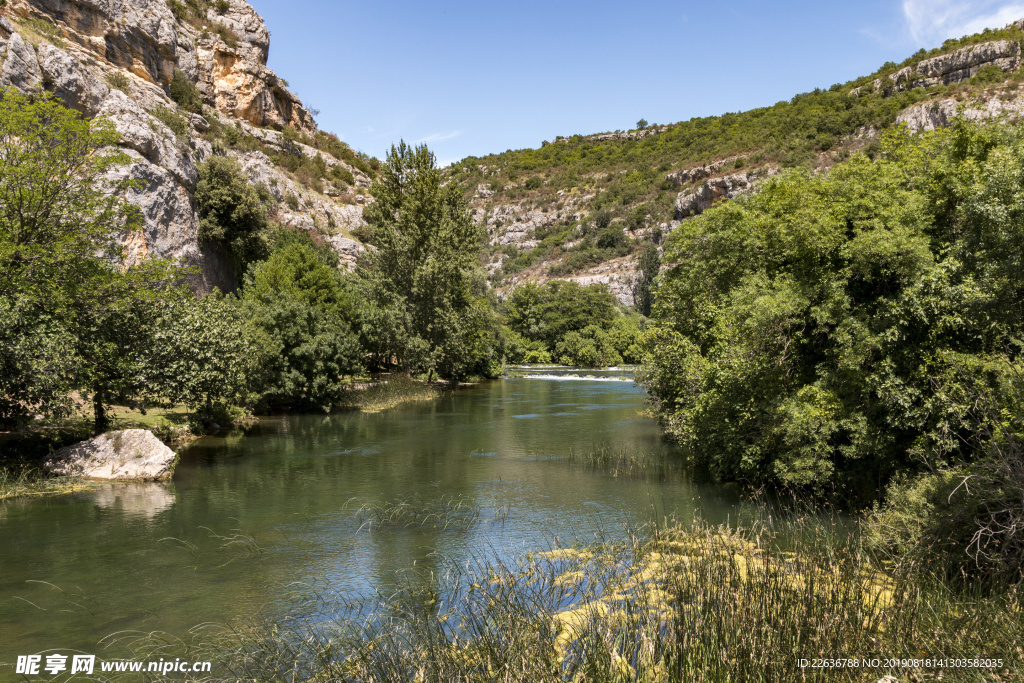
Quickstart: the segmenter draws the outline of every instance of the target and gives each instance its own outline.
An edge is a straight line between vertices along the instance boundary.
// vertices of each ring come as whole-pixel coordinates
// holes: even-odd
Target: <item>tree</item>
[[[636,126],[637,129],[642,130],[646,129],[649,124],[648,123],[646,119],[641,118],[641,119],[637,121]]]
[[[371,192],[375,200],[363,213],[369,225],[369,241],[372,246],[361,258],[359,274],[364,295],[371,303],[363,326],[365,343],[382,365],[394,364],[405,370],[432,373],[454,381],[470,374],[493,374],[501,359],[497,357],[495,319],[486,291],[486,281],[479,263],[481,233],[473,222],[461,192],[452,184],[444,186],[433,155],[426,146],[410,147],[403,142],[392,147]]]
[[[553,350],[558,340],[570,331],[578,332],[592,324],[605,329],[611,326],[617,316],[615,308],[615,298],[603,283],[584,286],[572,281],[553,281],[542,285],[528,282],[514,289],[506,301],[506,312],[508,323],[512,329],[530,341],[543,341],[549,349]]]
[[[271,252],[271,237],[267,206],[271,200],[269,192],[263,185],[249,183],[237,161],[225,157],[213,156],[199,166],[199,180],[195,194],[200,216],[199,237],[201,241],[218,244],[230,257],[239,276],[243,275],[251,263],[265,259]]]
[[[342,400],[347,390],[345,379],[361,371],[363,353],[357,334],[352,328],[355,317],[348,274],[337,269],[337,256],[326,250],[318,250],[305,234],[288,234],[282,245],[266,260],[255,265],[246,276],[242,297],[245,313],[281,350],[271,365],[263,398],[268,405],[287,408],[298,407],[329,411]]]
[[[92,394],[97,430],[106,428],[105,403],[111,395],[135,393],[145,388],[140,359],[145,344],[139,323],[144,317],[142,303],[175,286],[183,272],[173,272],[168,263],[156,259],[130,266],[124,263],[118,236],[139,228],[139,212],[121,198],[123,191],[135,185],[132,181],[112,182],[114,168],[131,160],[127,155],[116,151],[117,133],[107,121],[88,122],[47,93],[24,95],[10,88],[0,92],[0,314],[5,324],[0,335],[0,420],[14,424],[33,414],[62,415],[70,412],[70,392],[76,388]]]
[[[159,302],[159,316],[154,325],[149,363],[152,369],[151,382],[157,394],[166,400],[184,403],[201,423],[209,423],[226,417],[234,407],[249,407],[255,404],[264,389],[267,369],[282,350],[280,345],[250,322],[236,299],[216,292],[198,299],[186,298]]]
[[[589,325],[578,332],[570,331],[558,340],[555,349],[555,354],[561,364],[583,367],[594,367],[616,365],[622,363],[622,358],[616,350],[611,336],[603,329],[595,325]]]
[[[634,296],[634,302],[638,312],[645,316],[650,316],[654,298],[654,282],[660,270],[661,262],[657,247],[653,242],[645,242],[640,254],[638,261],[640,276],[637,281]]]
[[[684,224],[669,237],[665,257],[674,264],[660,283],[652,328],[645,334],[645,366],[642,376],[669,433],[684,442],[722,478],[767,481],[818,488],[847,486],[847,492],[870,495],[895,472],[946,466],[975,458],[968,445],[978,426],[969,416],[978,396],[988,395],[1007,415],[1018,415],[1005,390],[1018,367],[1024,308],[1024,221],[1024,139],[1017,130],[961,126],[916,137],[900,130],[885,135],[874,158],[858,154],[826,175],[793,172],[765,183],[755,195],[717,207]]]

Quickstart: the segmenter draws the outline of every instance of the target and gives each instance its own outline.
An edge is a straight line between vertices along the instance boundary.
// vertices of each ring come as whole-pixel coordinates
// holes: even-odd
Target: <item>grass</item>
[[[270,681],[461,681],[544,682],[731,681],[784,683],[801,681],[876,681],[890,674],[901,680],[936,680],[940,669],[891,659],[960,658],[1001,658],[1001,666],[991,669],[946,667],[942,681],[1016,681],[1024,665],[1022,604],[1017,587],[989,594],[954,592],[925,572],[889,573],[864,551],[857,534],[839,533],[834,525],[791,516],[785,522],[769,516],[742,529],[696,523],[653,528],[620,544],[571,548],[528,554],[514,563],[484,562],[445,566],[411,579],[402,589],[368,598],[329,597],[310,591],[303,606],[286,619],[256,619],[197,628],[193,656],[215,660],[215,669],[227,680]],[[799,659],[854,657],[859,666],[839,669],[799,667]]]
[[[588,452],[571,449],[567,459],[573,465],[593,471],[598,470],[606,471],[614,477],[632,478],[653,476],[665,477],[682,471],[682,460],[672,461],[657,453],[649,450],[639,450],[621,446],[617,449],[609,446],[601,446]]]
[[[384,380],[376,382],[357,390],[353,394],[350,406],[364,412],[375,413],[394,408],[405,403],[436,400],[444,391],[435,386],[417,381],[406,375],[393,375]]]
[[[355,510],[352,516],[359,524],[359,528],[371,531],[428,527],[446,530],[450,529],[465,530],[475,525],[480,516],[480,509],[463,499],[450,496],[442,496],[435,500],[428,500],[417,495],[410,498],[400,498],[395,501],[365,503]]]
[[[63,494],[89,489],[91,485],[75,478],[63,476],[53,476],[38,468],[27,466],[0,467],[0,500],[22,497]]]

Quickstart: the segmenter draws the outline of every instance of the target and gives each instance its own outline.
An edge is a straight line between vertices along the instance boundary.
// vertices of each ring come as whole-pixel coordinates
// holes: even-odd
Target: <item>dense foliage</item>
[[[109,123],[89,123],[48,94],[26,96],[7,88],[0,98],[0,320],[0,423],[17,424],[35,415],[65,415],[72,409],[71,391],[92,394],[98,430],[105,426],[104,404],[115,396],[131,398],[146,389],[143,359],[150,303],[175,289],[178,274],[157,259],[121,268],[124,256],[116,238],[139,227],[138,210],[110,193],[132,186],[130,182],[116,182],[114,170],[129,158],[111,149],[118,137]]]
[[[604,284],[583,285],[570,281],[553,281],[542,285],[528,281],[515,288],[504,301],[504,313],[511,336],[508,357],[512,362],[545,363],[557,362],[569,365],[587,367],[606,366],[639,361],[639,350],[635,343],[640,331],[640,322],[635,318],[619,314],[614,297]]]
[[[915,137],[898,130],[886,135],[878,158],[858,155],[824,176],[795,171],[765,184],[759,194],[720,207],[682,225],[666,246],[666,259],[675,264],[662,281],[655,313],[657,323],[645,338],[650,358],[643,377],[670,434],[686,443],[718,476],[824,487],[855,485],[859,489],[875,489],[895,472],[970,460],[974,453],[966,444],[977,428],[970,409],[979,396],[990,396],[1002,410],[1015,410],[1014,390],[1022,324],[1023,175],[1024,137],[1013,128],[978,129],[961,124],[953,129]]]
[[[251,263],[264,259],[269,255],[271,245],[270,224],[268,218],[268,208],[271,198],[268,190],[260,184],[252,184],[244,174],[238,162],[223,156],[214,156],[200,165],[195,197],[200,215],[199,237],[201,241],[216,243],[228,254],[240,275],[244,273]]]
[[[498,345],[497,322],[479,261],[481,234],[472,220],[460,192],[453,186],[442,186],[442,178],[432,153],[424,146],[413,148],[403,144],[392,148],[371,191],[375,201],[363,212],[370,229],[369,242],[373,248],[365,253],[359,268],[361,290],[368,304],[364,313],[363,339],[379,367],[395,366],[407,371],[422,372],[452,381],[471,376],[494,376],[500,369],[501,359]]]
[[[338,269],[337,257],[328,249],[317,249],[305,234],[283,232],[279,246],[267,260],[255,265],[246,277],[242,293],[243,308],[250,321],[265,333],[279,350],[268,363],[269,379],[262,399],[269,407],[290,407],[328,411],[343,401],[351,378],[362,371],[362,348],[353,325],[356,319],[352,277]]]

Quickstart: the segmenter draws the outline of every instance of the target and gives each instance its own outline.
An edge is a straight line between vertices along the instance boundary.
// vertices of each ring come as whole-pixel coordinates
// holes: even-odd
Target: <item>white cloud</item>
[[[1024,19],[1024,2],[1009,3],[1004,0],[903,0],[903,10],[909,32],[915,43],[922,47],[935,47],[948,38],[956,38],[981,31],[985,28],[1000,28],[1019,19]]]
[[[414,141],[413,144],[429,144],[449,140],[456,138],[462,134],[461,130],[456,130],[446,133],[436,133]]]

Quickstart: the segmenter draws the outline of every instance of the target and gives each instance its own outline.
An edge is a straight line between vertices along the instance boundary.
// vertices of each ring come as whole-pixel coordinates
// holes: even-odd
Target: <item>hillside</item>
[[[347,235],[362,224],[361,205],[377,161],[360,156],[335,137],[318,129],[313,117],[283,79],[266,67],[271,36],[262,19],[245,0],[140,0],[99,3],[86,1],[9,0],[0,4],[0,83],[28,92],[40,87],[55,93],[67,104],[88,117],[106,116],[113,122],[133,163],[120,172],[143,183],[128,199],[141,208],[145,223],[141,233],[123,236],[132,259],[144,254],[175,258],[199,267],[200,276],[192,285],[199,292],[235,289],[237,277],[221,249],[198,238],[200,218],[194,197],[200,163],[216,154],[236,158],[252,181],[265,184],[271,196],[273,219],[283,225],[317,232],[351,265],[363,247]]]
[[[1024,107],[1019,67],[1024,21],[999,29],[947,42],[935,50],[919,52],[898,65],[890,63],[861,79],[800,95],[768,107],[640,129],[584,136],[557,137],[539,147],[467,159],[450,167],[450,177],[461,185],[488,237],[488,259],[492,283],[502,291],[521,282],[562,278],[586,283],[607,282],[622,304],[632,305],[639,253],[645,240],[659,244],[670,231],[715,203],[753,189],[759,180],[788,168],[824,169],[865,147],[871,152],[881,131],[902,122],[917,130],[944,126],[958,114],[974,120],[1017,115]]]
[[[194,196],[200,163],[218,154],[237,160],[252,182],[267,187],[274,222],[312,232],[318,241],[330,244],[350,269],[363,249],[363,210],[378,162],[353,151],[336,137],[318,129],[312,114],[267,63],[271,36],[262,19],[245,0],[117,0],[100,5],[87,1],[9,0],[0,7],[0,83],[27,91],[45,87],[88,117],[103,116],[112,120],[133,163],[121,172],[144,183],[131,197],[145,218],[141,233],[123,236],[131,255],[153,254],[200,266],[195,290],[234,289],[238,278],[221,249],[198,238],[200,218]],[[465,159],[446,170],[468,198],[477,223],[487,229],[486,259],[492,285],[502,293],[521,282],[557,279],[607,283],[622,304],[633,305],[638,273],[637,260],[645,242],[658,244],[681,223],[717,202],[753,189],[761,179],[788,168],[825,169],[861,148],[872,149],[880,132],[902,121],[917,130],[943,126],[959,114],[974,119],[1017,115],[1024,107],[1020,66],[1024,21],[949,42],[858,79],[800,95],[768,107],[633,130],[554,138],[540,147]]]

